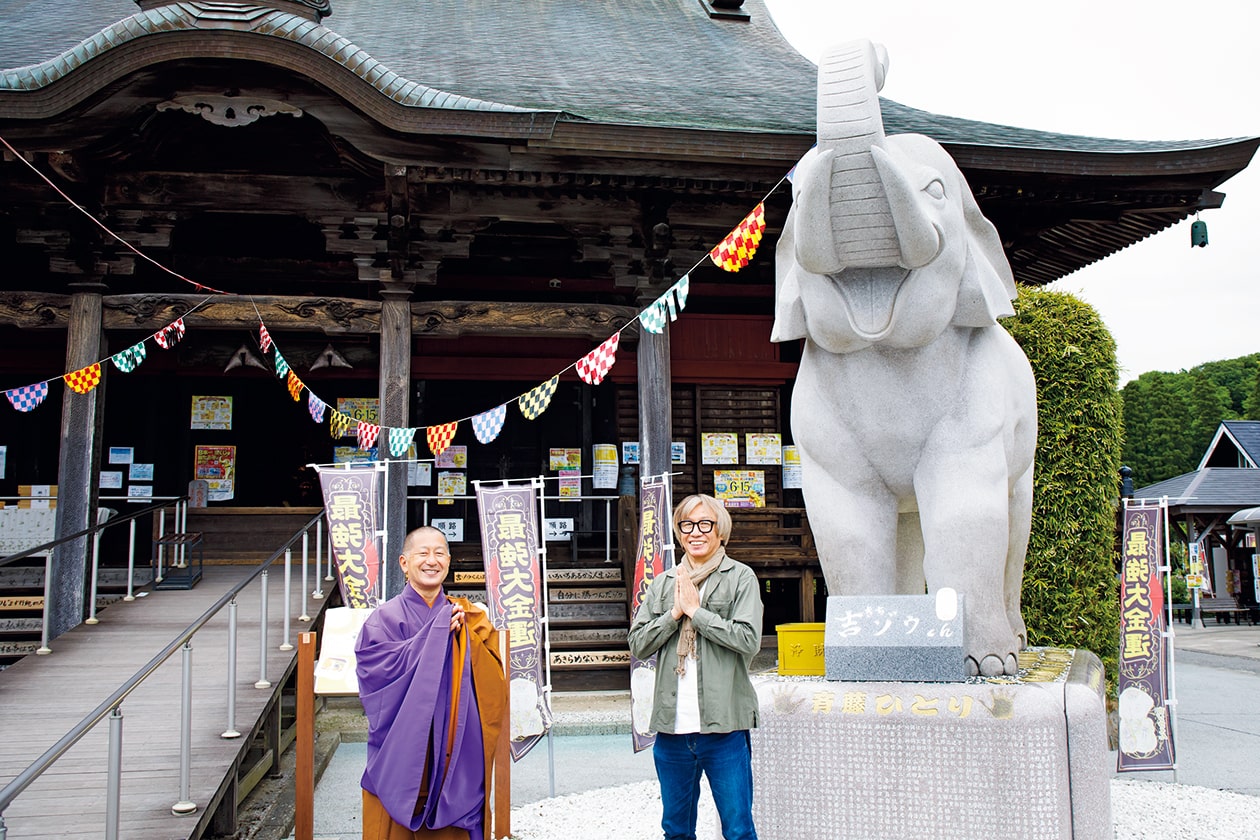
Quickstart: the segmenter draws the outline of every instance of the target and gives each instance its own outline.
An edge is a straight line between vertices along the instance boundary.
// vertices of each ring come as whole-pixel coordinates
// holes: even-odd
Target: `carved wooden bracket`
[[[237,127],[249,125],[262,118],[282,114],[300,117],[303,113],[301,109],[280,101],[255,97],[206,94],[192,94],[175,97],[156,105],[158,111],[181,110],[201,117],[212,124],[230,127]]]

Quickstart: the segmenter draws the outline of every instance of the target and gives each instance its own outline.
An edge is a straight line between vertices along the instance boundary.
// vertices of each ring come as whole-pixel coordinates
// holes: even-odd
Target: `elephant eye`
[[[944,185],[940,179],[934,179],[925,186],[924,190],[928,195],[937,200],[943,199],[945,195]]]

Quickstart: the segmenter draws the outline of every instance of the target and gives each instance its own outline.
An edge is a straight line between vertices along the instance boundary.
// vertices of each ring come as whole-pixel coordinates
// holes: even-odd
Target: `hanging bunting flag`
[[[29,412],[41,404],[46,398],[48,394],[48,382],[39,383],[5,391],[5,395],[13,407],[20,412]]]
[[[379,425],[367,423],[359,420],[356,431],[358,446],[359,450],[368,450],[374,447],[381,428]]]
[[[477,440],[483,444],[487,444],[493,441],[499,434],[503,427],[506,415],[506,403],[498,407],[474,416],[471,421]]]
[[[70,389],[80,394],[85,394],[91,391],[99,384],[101,376],[101,366],[99,362],[76,371],[66,374],[62,378]]]
[[[326,404],[311,391],[308,390],[308,410],[314,422],[319,423],[323,421],[326,408]]]
[[[145,360],[147,352],[145,342],[142,341],[110,357],[113,364],[121,373],[130,373]]]
[[[290,370],[287,377],[287,389],[294,401],[299,401],[301,393],[305,386],[294,372]]]
[[[440,455],[450,444],[456,432],[457,421],[444,424],[427,427],[426,436],[428,445],[434,456]]]
[[[638,317],[644,329],[652,334],[662,334],[667,318],[663,297],[656,300],[642,311]]]
[[[533,420],[546,410],[557,387],[559,377],[557,375],[518,398],[518,404],[523,415],[528,419]]]
[[[749,215],[720,243],[710,252],[709,257],[714,264],[729,272],[735,272],[748,265],[756,251],[765,229],[764,204],[760,202]]]
[[[260,348],[262,353],[264,354],[268,352],[272,344],[272,339],[267,329],[264,324],[260,322],[259,334],[260,336]]]
[[[330,417],[330,433],[333,438],[339,438],[347,436],[351,426],[354,421],[351,417],[333,408]]]
[[[689,294],[689,275],[687,273],[672,286],[670,291],[672,291],[677,300],[677,306],[679,313],[685,308]]]
[[[178,344],[185,334],[185,325],[182,317],[160,329],[154,336],[157,343],[164,349],[169,349]]]
[[[275,371],[277,376],[285,379],[290,371],[290,367],[280,352],[277,347],[275,355]]]
[[[389,455],[394,458],[401,458],[408,453],[413,441],[416,430],[413,426],[412,428],[389,428],[388,437]]]
[[[614,333],[612,336],[577,362],[576,367],[577,374],[582,381],[592,385],[599,385],[615,362],[615,356],[619,343],[619,333]]]

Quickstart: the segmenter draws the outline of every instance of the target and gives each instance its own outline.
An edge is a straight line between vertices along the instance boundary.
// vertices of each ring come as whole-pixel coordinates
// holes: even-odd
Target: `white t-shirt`
[[[677,701],[674,734],[701,733],[701,722],[698,692],[698,662],[694,654],[684,660],[685,673],[679,676],[677,686]],[[701,603],[708,583],[707,579],[699,589]],[[676,662],[676,652],[674,658]]]

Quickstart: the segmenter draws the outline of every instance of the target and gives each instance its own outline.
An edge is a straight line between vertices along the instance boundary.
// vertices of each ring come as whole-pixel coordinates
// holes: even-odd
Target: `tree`
[[[1116,668],[1119,618],[1115,547],[1115,512],[1117,503],[1122,432],[1122,400],[1117,389],[1118,375],[1114,341],[1094,309],[1069,294],[1022,288],[1016,303],[1016,316],[1002,322],[1023,348],[1033,369],[1038,389],[1039,432],[1034,472],[1033,515],[1022,597],[1030,644],[1087,648],[1101,657],[1109,674]]]

